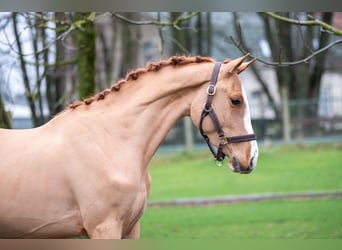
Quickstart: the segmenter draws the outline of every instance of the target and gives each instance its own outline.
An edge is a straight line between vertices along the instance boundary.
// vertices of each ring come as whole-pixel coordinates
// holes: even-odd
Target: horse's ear
[[[250,61],[246,63],[243,63],[244,60],[248,57],[249,57],[249,53],[241,57],[231,61],[228,63],[230,66],[230,68],[228,72],[231,73],[235,71],[238,74],[245,70],[246,68],[256,60],[256,58],[255,58]]]
[[[250,65],[257,60],[255,59],[257,58],[253,58],[253,59],[245,63],[243,63],[235,70],[237,70],[237,74],[241,73],[243,71]]]

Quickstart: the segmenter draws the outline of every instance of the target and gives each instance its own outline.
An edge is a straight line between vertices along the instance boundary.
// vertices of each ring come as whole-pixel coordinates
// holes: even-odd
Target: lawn
[[[227,167],[217,167],[210,157],[209,152],[201,151],[188,155],[183,153],[157,155],[152,161],[150,168],[152,179],[152,185],[150,201],[171,200],[181,198],[207,197],[227,195],[275,193],[288,193],[322,191],[342,191],[342,149],[340,145],[330,145],[302,147],[304,146],[261,148],[258,165],[253,173],[246,175],[233,174]],[[279,201],[271,201],[240,203],[225,205],[215,205],[196,207],[172,207],[156,208],[148,207],[141,221],[141,238],[226,238],[230,239],[239,238],[342,238],[342,199],[317,199],[319,200]]]
[[[154,239],[187,239],[191,238],[206,239],[274,239],[285,238],[294,239],[309,238],[313,239],[332,238],[342,238],[342,200],[338,199],[330,200],[283,201],[271,201],[252,203],[243,203],[227,205],[217,205],[193,207],[148,208],[141,221],[141,238]]]

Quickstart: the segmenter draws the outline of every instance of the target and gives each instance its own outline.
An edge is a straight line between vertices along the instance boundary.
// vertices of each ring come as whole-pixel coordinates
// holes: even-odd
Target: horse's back
[[[10,169],[19,168],[21,164],[27,163],[29,152],[32,152],[38,143],[42,142],[42,141],[37,132],[36,129],[18,130],[0,129],[0,160],[1,158],[0,167],[0,171],[9,171]],[[37,157],[37,155],[33,155],[32,157]]]

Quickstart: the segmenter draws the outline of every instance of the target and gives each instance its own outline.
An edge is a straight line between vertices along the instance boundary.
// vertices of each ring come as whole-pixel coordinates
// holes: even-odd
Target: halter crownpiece
[[[207,89],[207,98],[206,102],[202,111],[199,125],[199,129],[202,136],[206,141],[210,150],[214,157],[218,165],[222,165],[222,161],[224,160],[225,156],[223,152],[223,148],[226,144],[243,142],[248,141],[256,140],[257,138],[255,134],[251,134],[243,135],[238,136],[226,137],[216,114],[212,106],[212,100],[216,92],[216,84],[222,62],[216,62],[213,71],[210,83]],[[215,152],[215,148],[210,142],[209,138],[204,132],[202,127],[204,118],[208,116],[208,114],[211,119],[216,129],[218,136],[220,140],[218,147],[217,152]]]

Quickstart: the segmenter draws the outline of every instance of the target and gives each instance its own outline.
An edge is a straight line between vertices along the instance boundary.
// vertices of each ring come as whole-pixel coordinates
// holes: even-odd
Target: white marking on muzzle
[[[254,132],[253,127],[252,129],[251,119],[247,97],[244,87],[242,85],[242,92],[245,104],[244,116],[243,120],[244,122],[244,126],[248,134],[253,134]],[[256,167],[258,156],[258,148],[257,141],[255,140],[251,141],[250,142],[251,147],[251,151],[250,160],[251,158],[250,168],[252,169]]]

